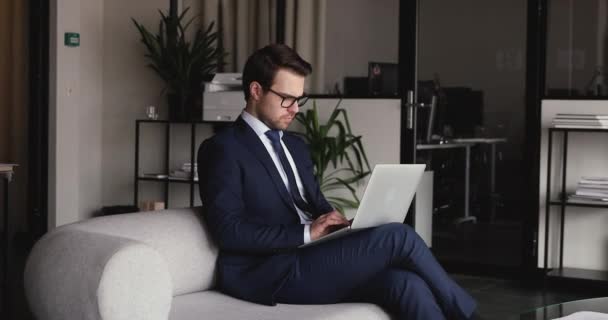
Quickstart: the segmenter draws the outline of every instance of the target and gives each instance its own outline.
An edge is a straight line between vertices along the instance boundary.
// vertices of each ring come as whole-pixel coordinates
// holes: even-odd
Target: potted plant
[[[193,17],[184,23],[184,19],[190,8],[186,8],[179,16],[166,15],[159,10],[161,18],[156,35],[132,18],[133,22],[141,35],[141,40],[146,48],[145,56],[149,62],[147,66],[153,70],[163,79],[166,85],[162,92],[167,92],[167,96],[169,108],[169,119],[177,121],[190,121],[196,118],[200,119],[202,112],[202,83],[210,79],[219,66],[223,65],[224,52],[217,45],[218,32],[214,31],[214,22],[210,23],[206,29],[200,29],[195,32],[191,41],[187,41],[187,31],[197,17]]]
[[[314,167],[314,171],[322,192],[326,193],[337,190],[345,189],[349,191],[352,197],[348,198],[330,194],[327,199],[334,208],[343,214],[346,208],[358,208],[360,201],[353,186],[369,175],[371,171],[367,157],[361,141],[361,136],[357,136],[352,133],[346,110],[339,108],[341,99],[336,105],[326,123],[320,123],[316,104],[313,100],[313,108],[296,115],[296,119],[304,128],[304,133],[299,133],[309,146]]]

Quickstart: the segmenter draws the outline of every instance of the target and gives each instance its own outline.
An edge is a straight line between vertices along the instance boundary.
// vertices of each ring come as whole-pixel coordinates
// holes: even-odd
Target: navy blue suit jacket
[[[204,217],[212,235],[220,250],[217,265],[217,283],[221,291],[238,298],[262,304],[273,305],[275,294],[294,271],[297,247],[303,243],[304,230],[289,193],[271,157],[260,139],[249,125],[239,117],[232,125],[201,144],[198,153],[199,188],[204,210]],[[305,190],[305,198],[314,210],[313,218],[334,210],[322,194],[313,173],[313,166],[307,146],[300,138],[286,131],[283,136],[283,141],[291,154],[296,165]]]

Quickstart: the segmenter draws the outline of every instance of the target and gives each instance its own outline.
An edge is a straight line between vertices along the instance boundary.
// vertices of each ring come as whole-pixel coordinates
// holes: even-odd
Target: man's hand
[[[324,214],[320,216],[311,223],[310,230],[310,236],[313,241],[342,227],[348,226],[351,223],[341,214],[335,210],[334,211]]]

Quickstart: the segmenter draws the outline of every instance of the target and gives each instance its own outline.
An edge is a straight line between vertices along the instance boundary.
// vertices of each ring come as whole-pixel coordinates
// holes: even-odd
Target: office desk
[[[3,256],[2,260],[3,262],[2,293],[3,299],[2,314],[4,315],[3,319],[10,319],[10,302],[9,274],[9,266],[8,262],[10,245],[9,243],[10,239],[9,231],[9,184],[13,176],[15,164],[6,164],[0,163],[0,177],[4,182],[4,198],[3,215],[4,213],[3,222],[3,232],[4,236]]]
[[[490,216],[492,221],[494,220],[496,213],[496,207],[494,203],[495,190],[496,180],[496,145],[499,143],[506,143],[508,139],[504,138],[467,138],[463,139],[454,139],[453,142],[470,142],[478,144],[486,144],[491,146],[490,158],[490,193],[492,198],[491,212]]]
[[[470,159],[471,147],[476,144],[472,142],[448,142],[441,144],[418,144],[416,147],[417,150],[437,150],[444,149],[465,148],[466,151],[465,156],[465,177],[464,208],[464,217],[457,219],[456,223],[460,223],[468,221],[476,222],[476,217],[470,215],[469,208],[470,190]]]
[[[486,144],[491,146],[490,183],[490,191],[492,196],[494,196],[496,179],[495,175],[496,155],[496,144],[506,142],[507,138],[463,138],[461,139],[454,139],[442,144],[418,144],[416,147],[417,150],[434,150],[460,148],[465,148],[465,181],[464,204],[464,216],[456,220],[456,223],[460,223],[468,221],[476,222],[478,218],[470,215],[470,170],[471,148],[472,147],[478,144]],[[492,210],[491,217],[494,218],[495,214],[495,206],[492,206]]]

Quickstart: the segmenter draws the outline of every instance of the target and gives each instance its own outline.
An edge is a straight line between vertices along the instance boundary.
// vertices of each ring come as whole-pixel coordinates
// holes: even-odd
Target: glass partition
[[[604,98],[608,97],[605,75],[608,56],[606,51],[607,39],[608,0],[549,0],[548,6],[547,46],[546,69],[546,88],[545,95],[550,98],[581,97]]]

